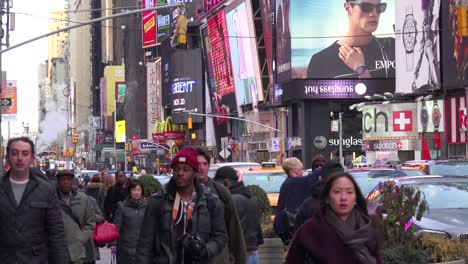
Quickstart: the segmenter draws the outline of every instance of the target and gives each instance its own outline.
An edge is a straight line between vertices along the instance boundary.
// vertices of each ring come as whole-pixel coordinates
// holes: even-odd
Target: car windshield
[[[421,176],[425,175],[422,171],[418,170],[403,170],[404,174],[408,176]]]
[[[350,172],[356,181],[363,195],[365,196],[381,182],[383,182],[390,178],[400,177],[401,176],[405,176],[405,173],[401,171],[391,170],[376,170],[374,171],[358,171]]]
[[[410,185],[416,187],[420,189],[424,194],[429,206],[429,210],[432,209],[441,209],[468,208],[468,182],[443,182],[439,183],[421,184]]]
[[[444,163],[436,164],[429,166],[429,174],[432,175],[440,175],[459,176],[463,176],[468,175],[468,163],[456,162],[458,163]]]
[[[285,180],[287,177],[286,173],[268,173],[264,172],[266,173],[254,173],[244,174],[242,179],[245,185],[257,185],[261,187],[266,193],[279,193],[281,185]]]

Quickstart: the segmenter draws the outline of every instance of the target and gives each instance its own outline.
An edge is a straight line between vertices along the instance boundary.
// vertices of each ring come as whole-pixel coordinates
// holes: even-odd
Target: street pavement
[[[101,260],[97,261],[96,264],[110,264],[111,262],[111,252],[110,248],[105,247],[98,250],[100,250]]]

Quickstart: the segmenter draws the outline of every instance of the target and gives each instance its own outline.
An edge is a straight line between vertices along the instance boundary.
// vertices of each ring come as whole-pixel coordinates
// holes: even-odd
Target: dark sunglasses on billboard
[[[360,8],[362,12],[369,13],[373,11],[375,9],[378,14],[385,12],[387,5],[387,3],[381,3],[375,4],[367,2],[348,1],[348,3],[349,3],[353,5],[359,5]]]

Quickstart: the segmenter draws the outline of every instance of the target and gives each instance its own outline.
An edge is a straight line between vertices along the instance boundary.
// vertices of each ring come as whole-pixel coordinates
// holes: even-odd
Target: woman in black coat
[[[330,176],[325,185],[320,197],[321,206],[319,211],[317,212],[299,228],[294,236],[288,252],[286,264],[304,263],[306,259],[314,263],[322,263],[377,264],[383,263],[382,259],[381,250],[379,246],[377,233],[367,212],[366,202],[358,186],[352,176],[346,173],[339,172]]]
[[[115,247],[115,242],[111,249],[116,252],[117,260],[117,264],[131,264],[135,263],[135,257],[140,231],[144,216],[147,203],[143,197],[144,189],[143,184],[138,180],[132,179],[128,185],[128,198],[118,204],[114,220],[114,222],[119,232],[120,236]]]

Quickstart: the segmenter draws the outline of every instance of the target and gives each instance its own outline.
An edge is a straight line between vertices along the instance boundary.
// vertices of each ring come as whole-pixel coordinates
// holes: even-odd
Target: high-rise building
[[[51,75],[50,74],[51,66],[51,60],[54,58],[64,58],[64,48],[68,34],[67,32],[61,32],[48,37],[48,67],[47,76]],[[66,18],[66,14],[64,9],[53,9],[51,16],[51,21],[49,27],[49,32],[55,31],[68,26],[68,23]]]

